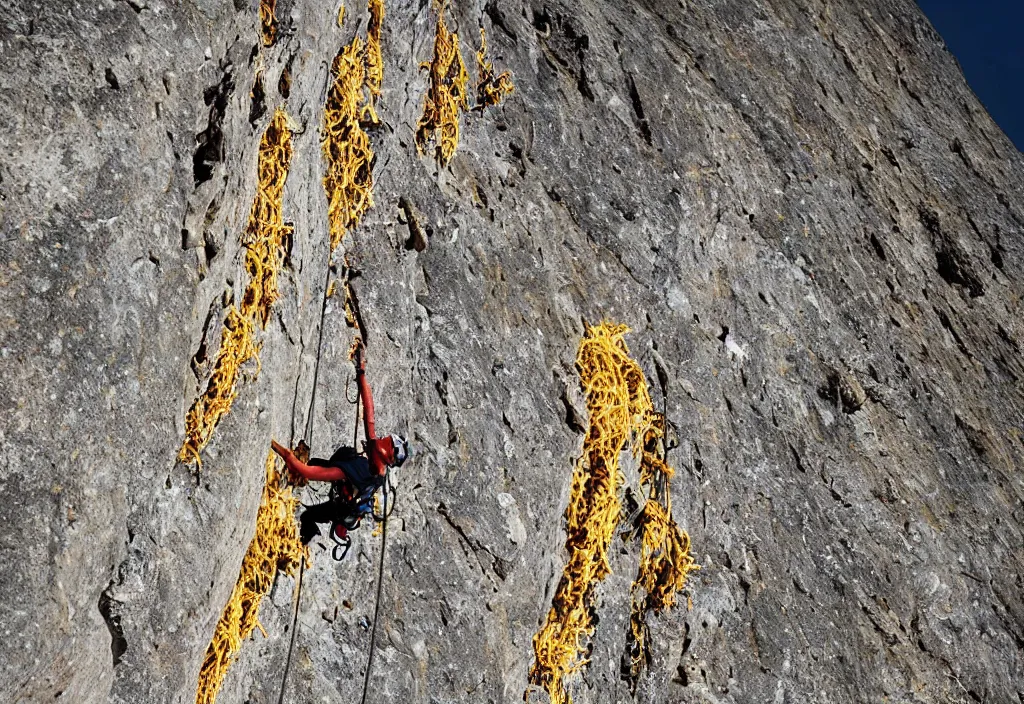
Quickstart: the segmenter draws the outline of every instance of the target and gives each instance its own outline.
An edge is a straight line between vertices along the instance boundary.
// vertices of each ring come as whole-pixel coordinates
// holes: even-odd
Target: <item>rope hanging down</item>
[[[313,383],[307,415],[306,426],[304,437],[312,441],[312,435],[314,416],[314,409],[322,348],[324,322],[331,277],[330,256],[329,250],[327,272],[322,303],[318,337],[316,361],[314,366]],[[297,635],[299,611],[305,565],[305,559],[300,565],[296,586],[296,594],[294,602],[290,641],[277,704],[283,703],[291,660]],[[357,398],[356,411],[356,430],[358,430],[358,417],[359,407]]]
[[[377,583],[374,614],[371,634],[370,647],[364,680],[363,689],[360,704],[365,704],[368,691],[368,686],[372,670],[373,659],[375,651],[375,643],[379,614],[383,577],[383,571],[387,537],[387,524],[388,512],[387,507],[388,495],[388,478],[386,473],[384,487],[384,505],[382,525],[382,538],[381,549],[378,567]]]
[[[281,686],[277,704],[282,704],[286,688],[287,678],[290,667],[294,645],[295,644],[298,621],[297,622],[303,580],[305,561],[300,567],[297,583],[297,590],[293,614],[292,625],[292,632]]]

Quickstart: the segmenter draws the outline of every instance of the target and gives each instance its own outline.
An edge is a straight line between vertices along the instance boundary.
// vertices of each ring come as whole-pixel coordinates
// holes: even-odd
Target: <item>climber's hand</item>
[[[280,456],[285,459],[292,453],[289,449],[281,445],[274,440],[271,441],[272,449]]]
[[[361,339],[357,338],[353,346],[352,359],[357,371],[361,372],[365,372],[365,359],[363,343]]]

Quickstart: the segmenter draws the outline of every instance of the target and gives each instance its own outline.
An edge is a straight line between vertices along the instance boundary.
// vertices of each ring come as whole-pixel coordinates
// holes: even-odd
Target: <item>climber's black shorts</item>
[[[350,520],[354,514],[354,506],[349,502],[336,499],[312,506],[306,507],[300,518],[300,536],[303,544],[307,544],[312,538],[320,534],[317,524],[324,523],[339,523],[346,524],[346,519]]]

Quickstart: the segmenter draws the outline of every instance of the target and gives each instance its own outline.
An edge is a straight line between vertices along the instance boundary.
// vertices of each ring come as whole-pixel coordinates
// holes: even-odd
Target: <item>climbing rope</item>
[[[307,415],[304,437],[312,441],[315,402],[318,380],[322,347],[324,324],[328,294],[330,287],[331,274],[330,259],[331,255],[328,251],[328,263],[322,303],[318,337],[316,361],[314,366],[313,385]],[[305,564],[305,559],[300,565],[296,586],[296,594],[294,602],[290,641],[277,704],[283,703],[287,680],[298,630],[298,617],[300,605]],[[356,427],[358,431],[358,417],[359,407],[357,401],[357,412]]]
[[[331,254],[328,252],[328,263],[321,309],[320,322],[318,334],[317,353],[313,376],[313,383],[307,417],[306,428],[304,437],[309,439],[312,443],[312,432],[314,417],[314,412],[320,365],[327,300],[329,296],[332,273],[330,263]]]
[[[289,671],[295,642],[298,623],[298,616],[305,562],[304,559],[301,564],[297,581],[297,591],[293,610],[292,629],[290,642],[286,660],[282,682],[277,704],[282,704],[286,687],[287,677]]]
[[[371,633],[370,647],[363,686],[363,690],[360,704],[365,704],[375,651],[375,641],[377,629],[383,579],[383,572],[387,535],[387,520],[388,514],[387,509],[388,477],[389,472],[386,472],[384,487],[384,513],[382,523],[382,539],[377,579],[374,614]]]

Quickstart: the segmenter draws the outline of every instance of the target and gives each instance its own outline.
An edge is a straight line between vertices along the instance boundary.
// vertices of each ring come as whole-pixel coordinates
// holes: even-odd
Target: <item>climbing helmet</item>
[[[394,461],[392,466],[401,466],[409,456],[409,447],[407,441],[401,435],[393,434],[390,437],[393,448]]]

